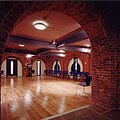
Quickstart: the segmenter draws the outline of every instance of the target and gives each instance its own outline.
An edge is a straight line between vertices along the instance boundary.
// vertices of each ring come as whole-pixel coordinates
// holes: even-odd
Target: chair
[[[70,74],[72,77],[73,75],[73,80],[78,80],[78,78],[79,72],[75,71],[71,71]]]
[[[1,77],[4,77],[4,70],[1,70]]]
[[[3,75],[4,74],[4,70],[1,70],[1,74]]]
[[[68,71],[63,71],[63,79],[68,77]]]
[[[56,76],[55,77],[59,76],[59,71],[55,70],[53,72],[55,73],[52,73]]]
[[[83,86],[83,93],[85,91],[85,87],[90,86],[90,83],[92,79],[92,76],[88,76],[84,81],[85,82],[82,82],[78,83],[76,90],[76,94],[77,92],[79,84],[81,86]]]

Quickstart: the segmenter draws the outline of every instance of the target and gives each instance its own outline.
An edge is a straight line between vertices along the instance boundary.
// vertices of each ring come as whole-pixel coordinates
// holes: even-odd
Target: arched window
[[[41,59],[38,59],[34,61],[32,65],[32,70],[34,71],[32,75],[33,76],[44,76],[45,74],[44,70],[45,71],[46,70],[46,66],[45,62]]]
[[[56,62],[54,68],[55,75],[56,74],[58,74],[60,70],[60,67],[58,63],[58,60],[54,61]]]
[[[37,76],[40,76],[41,74],[41,61],[39,60],[37,60]]]
[[[72,74],[76,74],[80,72],[81,70],[80,66],[78,62],[78,58],[76,56],[73,60],[73,65],[72,63],[71,70]]]

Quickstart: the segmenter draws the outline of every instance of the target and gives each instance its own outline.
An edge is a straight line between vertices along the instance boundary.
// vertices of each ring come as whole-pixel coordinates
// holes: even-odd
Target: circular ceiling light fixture
[[[34,20],[33,25],[34,27],[39,30],[45,30],[46,29],[48,25],[45,21],[39,20],[35,21]]]
[[[41,23],[36,23],[34,26],[35,28],[39,30],[43,30],[46,29],[46,25],[45,25]]]

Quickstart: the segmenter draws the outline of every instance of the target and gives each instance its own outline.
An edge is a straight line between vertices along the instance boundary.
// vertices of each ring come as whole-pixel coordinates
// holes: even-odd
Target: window
[[[80,71],[80,66],[78,62],[78,58],[76,56],[73,60],[73,63],[71,67],[71,72],[74,73],[79,73]]]
[[[11,63],[11,75],[13,75],[13,70],[14,66],[12,65],[14,65],[12,60]]]
[[[55,74],[58,74],[60,69],[60,67],[57,59],[54,67],[54,70]]]
[[[39,59],[37,62],[37,76],[40,76],[41,74],[41,61]]]
[[[15,58],[8,58],[6,61],[6,76],[12,75],[13,77],[13,75],[17,76],[18,65],[17,64],[17,59]]]

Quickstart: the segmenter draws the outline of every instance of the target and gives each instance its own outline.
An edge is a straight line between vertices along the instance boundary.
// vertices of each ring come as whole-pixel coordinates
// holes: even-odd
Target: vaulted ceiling
[[[82,31],[80,24],[78,23],[72,18],[64,14],[59,12],[47,11],[42,11],[33,14],[27,17],[20,22],[15,26],[8,39],[5,47],[6,49],[23,50],[37,51],[41,52],[39,50],[43,48],[47,50],[52,49],[56,49],[57,46],[58,48],[58,44],[55,45],[55,46],[51,44],[54,39],[57,43],[60,43],[62,39],[62,43],[59,45],[64,44],[64,47],[66,46],[83,47],[91,47],[90,40],[89,40],[87,35],[85,36],[81,36],[81,32],[83,34],[86,32]],[[33,22],[37,20],[44,20],[48,25],[46,29],[44,30],[38,30],[33,26]],[[71,40],[73,41],[70,41],[70,38],[74,37],[72,36],[77,36]],[[19,44],[23,44],[25,46],[23,47],[19,46]],[[59,49],[63,49],[67,50],[64,48],[62,46],[62,48],[59,47]],[[63,37],[67,35],[69,35],[65,38]],[[79,30],[80,31],[78,31],[75,30]],[[73,32],[75,33],[72,33]],[[83,41],[80,41],[81,40]],[[74,52],[74,49],[73,50]]]
[[[100,14],[96,14],[96,11],[94,14],[94,7],[85,3],[81,2],[35,2],[31,1],[21,2],[15,1],[13,2],[2,2],[0,3],[1,13],[0,13],[2,18],[1,21],[1,26],[0,30],[3,34],[0,35],[2,46],[3,47],[4,46],[4,52],[18,52],[23,53],[42,54],[42,56],[45,52],[45,54],[50,55],[54,50],[54,54],[56,49],[57,53],[60,50],[71,51],[84,52],[88,52],[91,47],[90,39],[93,38],[100,37],[104,37],[105,33],[104,28],[100,25],[102,25],[99,19],[101,19]],[[41,20],[46,21],[48,25],[46,29],[44,30],[38,30],[33,26],[33,22],[36,20]],[[23,44],[25,46],[23,47],[19,46],[19,44]],[[54,40],[55,44],[52,44]]]
[[[71,17],[60,12],[48,11],[42,11],[33,14],[25,18],[20,22],[14,26],[14,28],[11,33],[9,37],[5,46],[5,49],[8,51],[14,50],[14,51],[18,52],[26,50],[26,52],[29,51],[30,53],[34,53],[39,54],[42,52],[47,53],[47,55],[52,55],[49,53],[53,52],[51,49],[53,49],[57,51],[59,49],[67,51],[67,50],[74,51],[83,52],[87,52],[80,49],[75,49],[81,47],[86,49],[86,47],[90,48],[91,46],[90,41],[85,31],[82,30],[80,24],[78,23],[72,18]],[[48,24],[46,29],[44,30],[40,30],[36,29],[33,25],[33,22],[37,20],[45,21]],[[54,41],[57,43],[55,45],[51,42]],[[44,52],[46,51],[50,50],[49,51],[51,52]],[[19,46],[21,44],[25,46]]]

